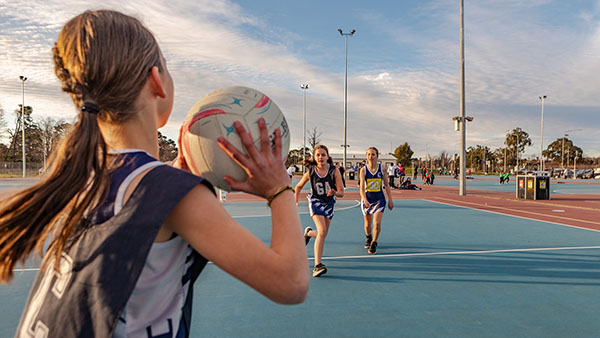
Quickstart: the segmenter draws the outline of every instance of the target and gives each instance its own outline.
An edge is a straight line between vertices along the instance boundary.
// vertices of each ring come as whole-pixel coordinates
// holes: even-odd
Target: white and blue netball
[[[189,111],[183,126],[181,141],[182,152],[192,172],[205,178],[216,187],[227,191],[231,190],[223,177],[230,176],[239,181],[244,181],[247,177],[246,172],[218,146],[217,139],[222,136],[239,149],[245,153],[241,140],[233,127],[234,121],[240,121],[246,130],[250,132],[257,148],[261,150],[260,135],[257,122],[260,117],[265,119],[272,146],[274,145],[273,140],[275,129],[280,128],[282,137],[282,158],[288,155],[290,141],[290,131],[284,115],[274,102],[262,92],[246,87],[234,86],[216,90],[208,94],[197,102]]]

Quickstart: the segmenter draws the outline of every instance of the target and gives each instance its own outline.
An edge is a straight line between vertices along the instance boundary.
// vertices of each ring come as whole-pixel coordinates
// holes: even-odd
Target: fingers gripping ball
[[[250,88],[235,86],[213,91],[198,101],[188,113],[182,129],[182,151],[190,171],[205,178],[215,186],[226,191],[231,190],[223,177],[228,176],[232,177],[238,181],[244,181],[247,177],[245,171],[218,146],[217,139],[222,136],[243,152],[247,154],[238,135],[233,126],[234,121],[240,121],[246,130],[250,132],[257,149],[261,150],[260,134],[258,126],[258,118],[264,118],[271,141],[271,146],[274,147],[274,135],[277,128],[281,129],[282,153],[283,158],[288,154],[290,142],[290,134],[287,122],[282,112],[272,100],[261,92]]]

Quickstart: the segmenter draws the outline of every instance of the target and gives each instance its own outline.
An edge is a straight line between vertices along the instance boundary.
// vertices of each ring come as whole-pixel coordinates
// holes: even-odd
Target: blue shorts
[[[384,199],[380,199],[382,200],[369,201],[370,205],[369,208],[365,208],[365,207],[362,200],[361,201],[361,210],[364,216],[365,215],[371,215],[376,213],[379,212],[383,213],[385,209],[386,205],[386,200]]]
[[[314,198],[310,196],[307,196],[310,214],[312,218],[313,215],[319,215],[324,216],[329,219],[332,219],[334,214],[335,197],[329,201],[324,201],[318,198]]]

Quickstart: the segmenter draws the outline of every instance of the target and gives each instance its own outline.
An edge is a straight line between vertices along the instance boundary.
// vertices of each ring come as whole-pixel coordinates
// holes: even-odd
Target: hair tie
[[[100,110],[98,105],[94,103],[89,101],[85,101],[81,107],[82,108],[80,108],[82,112],[88,112],[88,113],[97,115]]]

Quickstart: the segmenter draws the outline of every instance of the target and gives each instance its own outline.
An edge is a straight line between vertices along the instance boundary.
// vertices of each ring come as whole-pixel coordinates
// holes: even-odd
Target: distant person
[[[400,187],[400,189],[411,190],[422,190],[422,189],[411,182],[411,178],[409,176],[402,184]]]
[[[13,277],[16,264],[26,262],[34,252],[44,253],[41,267],[34,282],[16,333],[16,337],[146,337],[160,334],[170,324],[170,337],[199,336],[202,332],[190,333],[193,285],[208,260],[272,300],[281,303],[299,303],[305,298],[309,285],[306,250],[302,246],[301,226],[282,156],[281,130],[277,129],[269,141],[265,119],[259,118],[260,144],[275,144],[258,150],[239,120],[233,124],[249,157],[221,136],[219,146],[240,164],[249,175],[244,182],[225,177],[230,188],[264,198],[271,207],[272,234],[270,245],[265,244],[231,217],[216,197],[214,188],[208,181],[185,170],[187,164],[180,153],[172,167],[158,160],[159,150],[157,130],[167,124],[174,102],[174,83],[155,36],[137,19],[113,10],[85,11],[64,24],[52,51],[55,73],[77,108],[77,120],[50,159],[48,174],[42,181],[0,202],[0,281],[7,282]]]
[[[390,212],[394,206],[389,185],[386,171],[378,161],[379,151],[374,147],[369,147],[366,153],[367,161],[367,165],[363,166],[359,174],[361,178],[360,190],[361,200],[361,210],[364,216],[364,228],[366,236],[365,248],[367,248],[369,254],[375,254],[377,249],[379,237],[381,233],[381,223],[386,204],[386,194],[389,201],[387,204]]]
[[[399,184],[401,184],[406,176],[406,171],[404,167],[400,163],[398,164],[397,175],[396,175],[399,179]]]
[[[294,174],[297,170],[297,167],[294,165],[292,165],[288,167],[287,172],[289,176],[290,180],[291,180]]]
[[[505,176],[504,178],[504,173],[502,170],[499,175],[499,184],[503,184],[504,182]]]
[[[430,185],[433,185],[434,184],[435,176],[434,172],[432,169],[430,172],[429,181]]]
[[[394,183],[394,180],[396,176],[397,172],[399,168],[398,166],[394,161],[394,163],[392,166],[388,167],[387,172],[389,180],[389,184],[392,189],[395,189],[396,187]]]
[[[333,163],[326,146],[322,145],[317,145],[313,150],[313,158],[306,163],[308,167],[308,171],[304,174],[295,188],[295,193],[296,205],[298,205],[299,197],[301,191],[305,184],[310,181],[311,187],[311,192],[307,197],[309,201],[309,208],[310,214],[316,227],[316,231],[307,226],[304,231],[305,243],[307,246],[311,237],[315,238],[314,249],[314,260],[313,277],[318,277],[326,273],[327,269],[322,262],[322,256],[325,240],[327,236],[334,213],[334,206],[336,202],[336,197],[343,197],[344,193],[340,172]]]
[[[340,172],[341,177],[343,186],[344,188],[346,187],[345,176],[345,168],[339,164],[339,162],[338,161],[335,165],[338,169]]]
[[[366,161],[364,159],[360,164],[359,162],[358,168],[356,172],[356,174],[358,174],[365,165]],[[358,187],[360,187],[360,175],[357,175],[357,183]]]

